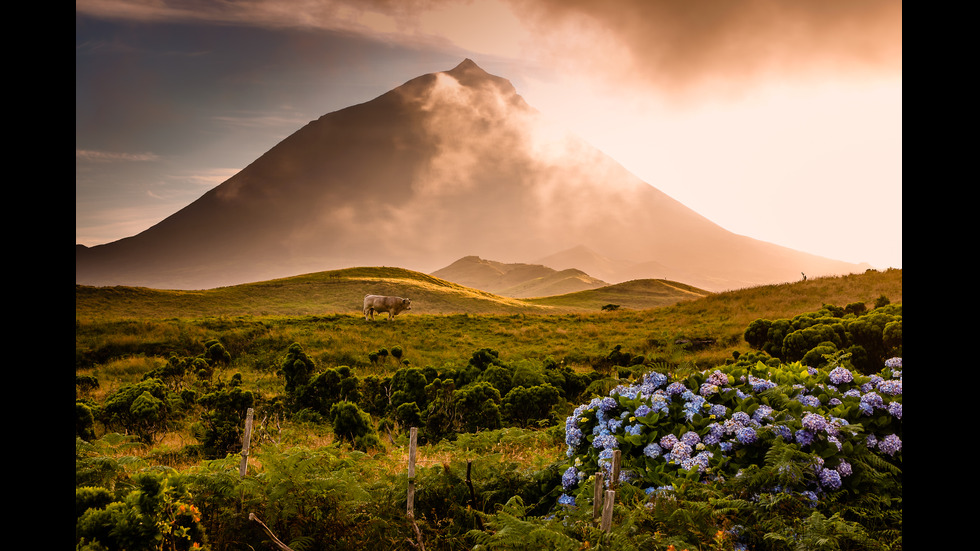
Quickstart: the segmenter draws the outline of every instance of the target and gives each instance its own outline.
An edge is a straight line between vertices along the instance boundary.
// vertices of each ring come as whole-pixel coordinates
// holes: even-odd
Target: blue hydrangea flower
[[[754,392],[761,392],[767,390],[776,386],[776,384],[771,381],[753,376],[750,375],[748,378],[748,382],[752,387]]]
[[[820,407],[821,403],[818,397],[811,395],[801,395],[794,398],[799,402],[808,407]]]
[[[662,448],[656,442],[651,442],[644,447],[643,452],[644,455],[650,458],[656,459],[662,455]]]
[[[723,373],[719,370],[716,370],[707,378],[706,383],[714,385],[721,387],[726,385],[729,383],[727,375]]]
[[[891,380],[883,380],[877,384],[877,389],[884,394],[892,396],[898,396],[902,395],[902,379],[893,379]]]
[[[663,391],[658,391],[652,395],[650,405],[654,412],[663,413],[669,412],[669,405],[668,398]]]
[[[713,454],[707,451],[703,451],[695,456],[682,460],[681,465],[684,470],[696,470],[700,473],[705,472],[709,466],[709,461]]]
[[[717,418],[724,418],[727,414],[727,407],[721,404],[713,404],[709,410],[709,414]]]
[[[819,482],[822,487],[832,490],[838,490],[841,486],[841,480],[840,473],[836,470],[824,468],[819,472]]]
[[[666,391],[667,395],[671,396],[681,394],[689,390],[682,383],[678,382],[674,382],[667,386]]]
[[[671,459],[678,462],[681,462],[689,458],[692,451],[692,447],[686,443],[678,440],[670,450]]]
[[[739,443],[744,444],[750,444],[756,441],[757,437],[755,430],[751,427],[743,427],[737,431],[735,436]]]
[[[574,467],[570,467],[562,474],[562,485],[566,491],[571,488],[578,484],[578,470]]]
[[[575,497],[563,493],[558,499],[558,503],[565,506],[575,506]]]
[[[647,372],[643,377],[643,384],[647,384],[651,385],[654,389],[658,388],[666,383],[668,379],[666,376],[655,371]]]
[[[809,446],[814,440],[814,434],[807,430],[797,430],[794,435],[795,441],[802,446]]]
[[[802,426],[806,429],[812,432],[821,432],[825,430],[827,426],[827,421],[823,416],[812,413],[806,413],[802,420]]]
[[[829,380],[834,384],[841,384],[851,382],[853,381],[853,376],[851,372],[845,368],[838,366],[829,372]]]
[[[701,438],[696,432],[692,431],[688,431],[683,434],[680,439],[681,441],[690,446],[693,447],[701,442]]]
[[[772,416],[774,411],[773,408],[767,405],[760,405],[752,415],[752,419],[760,423],[767,420],[771,420],[774,418]]]
[[[902,449],[902,444],[901,440],[896,434],[889,434],[880,441],[878,443],[878,449],[890,456],[892,456]]]
[[[652,411],[650,407],[644,404],[638,407],[634,413],[635,417],[639,418],[648,415]]]
[[[889,414],[898,419],[902,419],[902,403],[898,402],[892,402],[888,404],[888,408]]]
[[[709,396],[715,394],[719,392],[719,386],[708,382],[704,382],[700,387],[699,391],[700,395],[705,396]]]
[[[618,448],[618,442],[615,436],[608,434],[599,434],[593,441],[593,448],[600,449],[609,450]]]

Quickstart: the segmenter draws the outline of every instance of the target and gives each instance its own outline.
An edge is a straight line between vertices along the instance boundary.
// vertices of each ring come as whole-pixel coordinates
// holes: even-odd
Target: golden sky
[[[450,69],[467,56],[489,72],[510,80],[528,103],[608,154],[640,178],[732,232],[836,259],[870,263],[877,268],[901,267],[902,183],[902,3],[855,0],[603,0],[241,0],[234,2],[171,0],[76,0],[76,242],[93,245],[133,235],[172,214],[248,164],[290,133],[323,114],[371,99],[418,75]]]

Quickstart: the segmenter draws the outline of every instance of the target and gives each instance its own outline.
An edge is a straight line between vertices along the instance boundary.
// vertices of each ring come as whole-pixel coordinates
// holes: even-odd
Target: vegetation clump
[[[91,551],[117,548],[222,550],[269,547],[270,533],[294,549],[416,549],[422,541],[427,549],[794,549],[896,549],[902,546],[902,407],[901,306],[880,295],[871,310],[855,298],[795,315],[768,315],[746,321],[732,334],[704,322],[706,307],[730,307],[721,294],[676,309],[674,316],[692,315],[670,332],[628,308],[591,317],[556,315],[528,321],[522,317],[414,317],[413,339],[404,324],[371,328],[372,339],[346,344],[352,322],[341,316],[315,318],[76,323],[76,527],[76,548]],[[413,520],[406,517],[408,428],[417,426],[420,444]],[[592,509],[598,472],[606,489],[615,490],[611,528],[601,530]],[[256,413],[246,475],[241,475],[244,422],[249,408]],[[430,355],[444,344],[426,332],[430,326],[453,343],[441,356]],[[710,343],[699,349],[679,343],[686,334]],[[731,352],[740,335],[752,350]]]

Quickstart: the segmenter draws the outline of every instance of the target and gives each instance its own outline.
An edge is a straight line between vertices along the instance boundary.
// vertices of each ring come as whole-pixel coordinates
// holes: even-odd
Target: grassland
[[[135,380],[172,354],[197,355],[206,339],[219,338],[232,356],[231,372],[239,371],[269,393],[282,384],[270,373],[289,345],[298,341],[320,368],[347,365],[361,375],[390,373],[399,366],[394,360],[372,364],[368,355],[382,348],[401,347],[404,360],[417,367],[464,365],[472,353],[481,348],[497,349],[503,361],[540,361],[550,357],[576,369],[588,369],[618,344],[627,352],[680,369],[705,369],[728,361],[735,351],[749,351],[741,336],[749,323],[757,318],[786,318],[830,304],[841,306],[861,301],[869,306],[882,295],[894,303],[902,302],[902,270],[813,279],[787,284],[762,286],[696,297],[700,290],[667,282],[643,282],[549,298],[527,300],[507,299],[406,270],[365,268],[322,273],[205,291],[170,291],[117,287],[106,288],[76,287],[76,372],[98,375],[106,390]],[[414,296],[413,309],[390,321],[364,321],[356,298],[368,292]],[[629,303],[629,293],[635,302],[666,300],[668,305],[643,309],[598,310],[598,304]],[[677,286],[677,294],[657,299],[656,292],[667,284]],[[714,343],[694,350],[683,340],[708,341]]]

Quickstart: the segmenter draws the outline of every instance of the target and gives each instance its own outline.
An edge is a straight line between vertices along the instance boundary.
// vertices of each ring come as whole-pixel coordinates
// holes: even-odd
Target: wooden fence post
[[[409,460],[408,473],[407,510],[407,515],[412,524],[413,530],[415,534],[417,542],[417,548],[423,551],[425,551],[424,543],[421,532],[414,518],[415,469],[417,442],[417,427],[411,427],[410,432]]]
[[[601,529],[607,533],[611,532],[612,517],[615,498],[615,490],[606,490],[603,506],[601,525]]]
[[[245,477],[247,470],[247,459],[248,459],[254,414],[254,409],[248,407],[243,438],[243,445],[241,455],[242,455],[240,467],[240,477]]]

